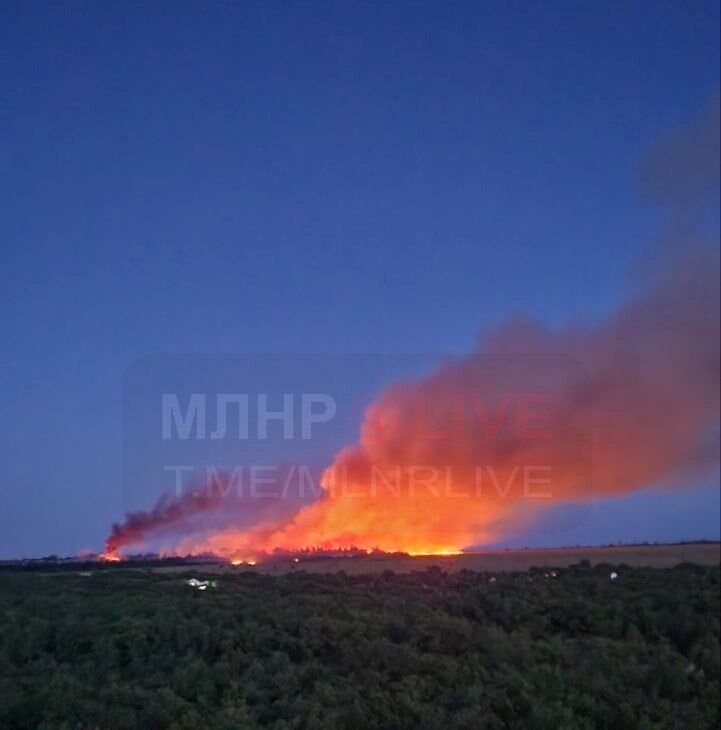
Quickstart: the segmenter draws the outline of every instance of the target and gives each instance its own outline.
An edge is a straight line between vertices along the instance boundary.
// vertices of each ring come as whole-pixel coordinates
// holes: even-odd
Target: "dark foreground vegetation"
[[[218,577],[217,586],[201,591],[187,585],[186,579],[201,572],[156,574],[149,571],[108,570],[91,574],[0,572],[0,728],[329,728],[574,728],[717,728],[719,724],[719,568],[686,565],[664,570],[582,565],[563,570],[544,569],[496,576],[466,571],[447,575],[436,569],[405,575],[354,576],[298,573],[277,577],[248,572]],[[618,580],[608,580],[612,569],[619,573]]]

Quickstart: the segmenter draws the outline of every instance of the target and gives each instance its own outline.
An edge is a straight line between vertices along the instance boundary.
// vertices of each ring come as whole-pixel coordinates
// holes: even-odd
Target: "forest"
[[[206,579],[201,566],[163,571],[119,567],[103,571],[0,570],[0,727],[53,729],[254,728],[294,729],[531,728],[555,730],[585,728],[719,728],[719,635],[720,567],[686,564],[670,569],[581,564],[564,569],[543,567],[520,573],[444,572],[437,567],[405,574],[383,573],[364,575],[292,573],[275,577],[250,570],[216,576],[204,591],[188,584],[190,578]]]

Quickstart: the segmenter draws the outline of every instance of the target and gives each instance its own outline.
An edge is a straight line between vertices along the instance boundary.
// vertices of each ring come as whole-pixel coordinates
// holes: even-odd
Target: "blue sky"
[[[642,201],[638,179],[641,164],[657,137],[696,115],[719,87],[719,4],[661,2],[307,3],[1,3],[0,8],[0,123],[3,133],[0,202],[3,326],[0,425],[2,466],[0,556],[61,553],[99,547],[111,521],[121,517],[121,383],[130,363],[150,353],[426,353],[430,356],[468,351],[479,334],[517,312],[529,312],[551,325],[608,316],[629,293],[628,271],[639,258],[653,254],[663,215]],[[683,494],[644,494],[595,509],[593,523],[570,542],[718,537],[719,485],[710,483]]]

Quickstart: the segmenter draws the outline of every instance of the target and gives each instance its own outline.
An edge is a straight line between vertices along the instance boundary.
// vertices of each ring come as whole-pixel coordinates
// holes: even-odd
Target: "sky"
[[[0,558],[100,549],[110,523],[122,517],[122,383],[133,362],[152,354],[324,353],[402,356],[417,354],[423,364],[471,349],[478,337],[516,313],[529,312],[550,326],[604,319],[624,302],[637,262],[654,258],[665,223],[664,212],[644,198],[639,173],[655,141],[697,115],[719,88],[719,4],[714,2],[570,2],[103,3],[0,3],[0,259],[2,270],[0,501]],[[571,544],[719,537],[719,487],[708,479],[682,493],[657,490],[600,502],[574,533],[542,539]],[[362,380],[361,368],[350,365],[346,377]]]

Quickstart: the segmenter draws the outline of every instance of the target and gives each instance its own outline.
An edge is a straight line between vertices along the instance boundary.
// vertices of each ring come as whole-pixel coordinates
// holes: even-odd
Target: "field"
[[[685,562],[703,565],[718,565],[721,561],[721,545],[717,543],[689,543],[683,544],[561,548],[491,551],[449,555],[400,556],[382,554],[357,557],[310,558],[299,561],[277,559],[266,563],[259,563],[254,566],[243,565],[235,567],[225,562],[210,562],[202,566],[203,573],[224,574],[250,570],[276,575],[292,572],[331,573],[342,571],[350,575],[369,574],[390,570],[399,573],[407,573],[437,566],[448,573],[464,570],[495,572],[526,571],[535,566],[567,567],[585,560],[594,565],[605,563],[638,567],[670,568]],[[175,572],[187,570],[187,565],[156,565],[151,569],[158,572]]]
[[[366,558],[335,562],[313,561],[268,573],[269,565],[243,569],[209,565],[129,569],[121,564],[90,572],[67,568],[0,569],[0,727],[50,730],[244,728],[359,730],[535,728],[549,730],[719,727],[719,610],[721,603],[718,545],[582,551],[584,562],[562,567],[582,554],[572,551],[527,551],[486,555],[378,560]],[[213,579],[203,592],[187,583],[191,577]],[[643,567],[631,563],[678,563],[675,567]],[[524,557],[542,567],[518,571]]]
[[[333,572],[342,570],[350,574],[372,573],[387,570],[401,573],[424,569],[436,565],[449,572],[464,570],[502,572],[527,570],[535,566],[567,567],[587,559],[593,566],[602,563],[622,564],[632,566],[666,568],[687,562],[705,565],[718,565],[721,560],[721,546],[717,543],[691,543],[687,544],[624,546],[493,551],[445,556],[441,555],[421,556],[370,556],[366,558],[321,558],[303,561],[302,565],[288,561],[256,566],[256,569],[274,573],[302,570],[309,572]]]

